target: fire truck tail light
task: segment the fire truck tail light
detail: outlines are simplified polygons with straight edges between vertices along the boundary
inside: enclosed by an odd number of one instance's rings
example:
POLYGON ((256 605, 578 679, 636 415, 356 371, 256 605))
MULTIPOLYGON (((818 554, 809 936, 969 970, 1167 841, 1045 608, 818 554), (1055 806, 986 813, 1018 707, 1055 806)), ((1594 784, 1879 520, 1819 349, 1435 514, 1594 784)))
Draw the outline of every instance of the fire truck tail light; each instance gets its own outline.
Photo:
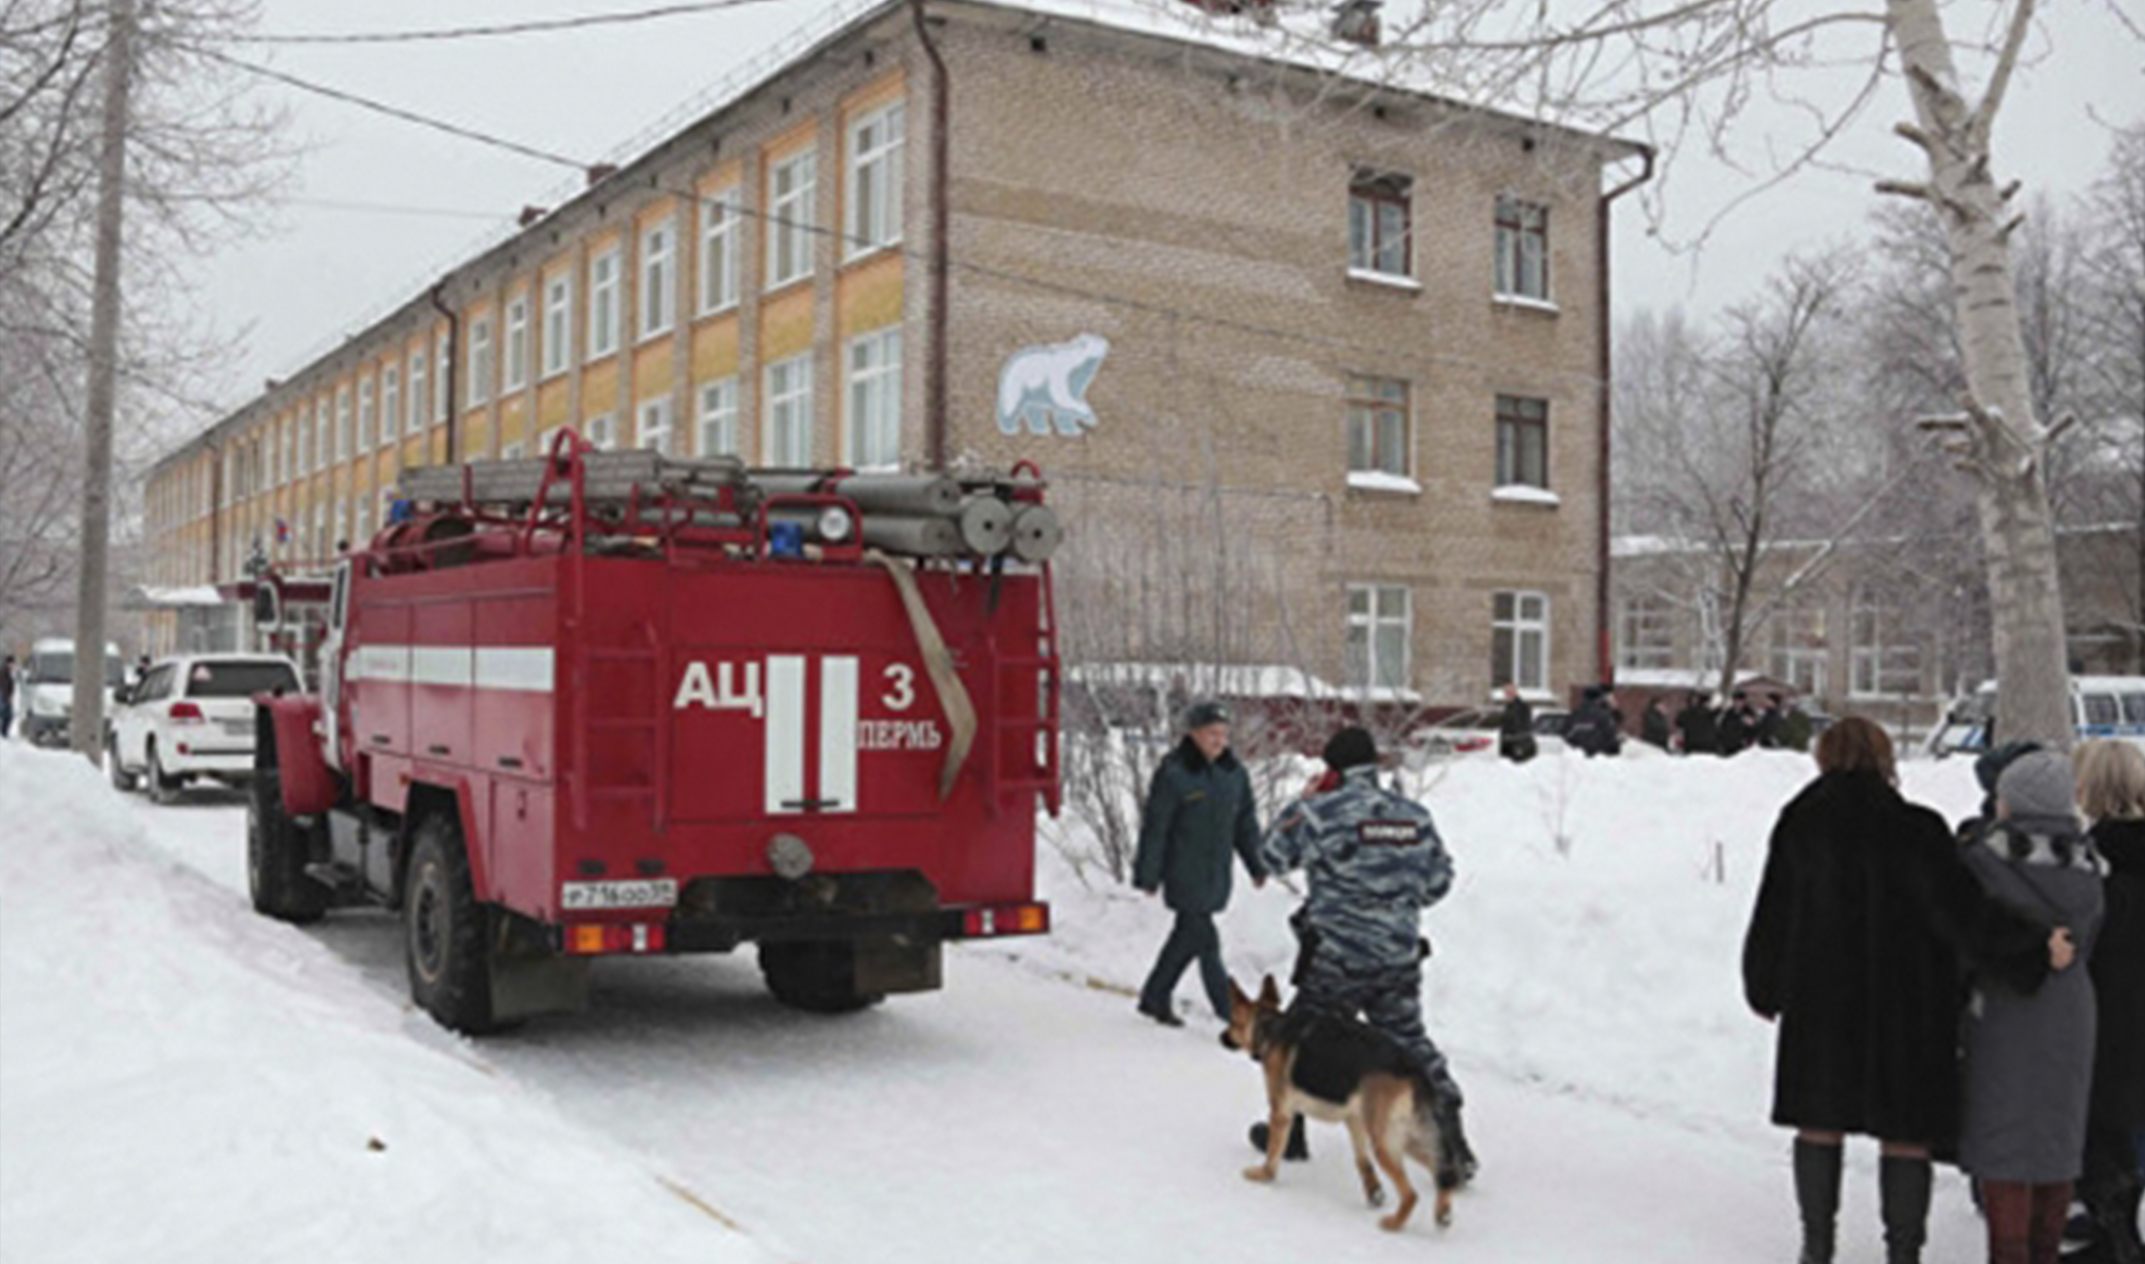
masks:
POLYGON ((965 911, 963 922, 963 934, 969 937, 985 937, 1020 934, 1041 934, 1049 931, 1049 909, 1047 904, 1032 903, 974 908, 965 911))
POLYGON ((666 937, 664 924, 578 924, 567 928, 565 951, 571 955, 638 954, 659 953, 665 951, 666 937))
POLYGON ((200 723, 204 721, 203 713, 197 704, 189 701, 174 702, 169 711, 169 720, 181 723, 200 723))

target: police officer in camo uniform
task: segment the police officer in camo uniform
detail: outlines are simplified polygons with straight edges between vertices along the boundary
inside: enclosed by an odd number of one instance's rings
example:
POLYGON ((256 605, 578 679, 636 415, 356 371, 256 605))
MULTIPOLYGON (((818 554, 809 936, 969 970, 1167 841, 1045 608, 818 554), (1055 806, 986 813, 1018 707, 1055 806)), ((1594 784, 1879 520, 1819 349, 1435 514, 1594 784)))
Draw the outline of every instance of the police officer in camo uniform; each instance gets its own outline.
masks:
MULTIPOLYGON (((1362 1016, 1409 1055, 1437 1096, 1436 1112, 1445 1144, 1445 1165, 1464 1182, 1477 1166, 1459 1125, 1462 1096, 1445 1059, 1425 1032, 1420 1003, 1421 963, 1428 950, 1420 930, 1421 913, 1450 891, 1454 870, 1427 808, 1379 785, 1376 742, 1364 728, 1349 727, 1332 737, 1323 753, 1330 772, 1278 818, 1263 843, 1264 865, 1274 875, 1302 868, 1310 880, 1308 901, 1291 920, 1303 941, 1291 1013, 1362 1016)), ((1286 1151, 1293 1157, 1307 1156, 1299 1116, 1286 1151)), ((1253 1127, 1254 1146, 1265 1151, 1265 1124, 1253 1127)))

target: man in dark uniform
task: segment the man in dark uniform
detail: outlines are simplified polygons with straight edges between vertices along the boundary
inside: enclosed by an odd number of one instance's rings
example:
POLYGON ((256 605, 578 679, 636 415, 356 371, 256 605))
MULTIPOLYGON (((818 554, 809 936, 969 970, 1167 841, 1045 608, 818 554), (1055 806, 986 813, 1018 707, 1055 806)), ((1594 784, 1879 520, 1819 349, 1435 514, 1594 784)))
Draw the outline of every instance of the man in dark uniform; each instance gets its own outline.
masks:
MULTIPOLYGON (((1428 948, 1421 934, 1421 914, 1450 891, 1454 868, 1426 807, 1379 785, 1376 746, 1368 731, 1350 726, 1328 742, 1323 755, 1331 772, 1277 820, 1263 844, 1264 864, 1270 874, 1304 869, 1310 894, 1293 921, 1303 941, 1291 1014, 1330 1013, 1352 1019, 1358 1012, 1408 1056, 1432 1095, 1445 1149, 1441 1164, 1465 1182, 1477 1167, 1460 1126, 1461 1092, 1444 1057, 1426 1033, 1421 1010, 1421 962, 1428 948)), ((1306 1157, 1298 1118, 1288 1148, 1293 1157, 1306 1157)), ((1253 1127, 1254 1145, 1265 1150, 1265 1124, 1253 1127)))
POLYGON ((1255 799, 1248 773, 1229 747, 1230 714, 1220 702, 1202 701, 1189 708, 1184 719, 1186 736, 1156 769, 1146 801, 1134 867, 1135 887, 1150 894, 1161 892, 1177 919, 1139 996, 1138 1011, 1166 1026, 1182 1026, 1171 999, 1178 980, 1195 959, 1214 1012, 1226 1023, 1230 1013, 1229 982, 1213 917, 1226 907, 1230 894, 1233 856, 1240 857, 1258 886, 1266 882, 1255 799))

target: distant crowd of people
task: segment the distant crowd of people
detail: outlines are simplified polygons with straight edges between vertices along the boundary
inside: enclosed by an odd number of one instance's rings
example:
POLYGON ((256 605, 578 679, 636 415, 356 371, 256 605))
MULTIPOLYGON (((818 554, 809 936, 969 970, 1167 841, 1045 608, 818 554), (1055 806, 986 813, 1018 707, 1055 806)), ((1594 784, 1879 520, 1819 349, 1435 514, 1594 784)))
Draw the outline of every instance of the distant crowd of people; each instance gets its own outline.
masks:
MULTIPOLYGON (((1815 729, 1811 717, 1793 700, 1778 692, 1768 692, 1756 700, 1743 690, 1736 690, 1727 706, 1715 709, 1710 692, 1692 691, 1672 720, 1658 696, 1649 699, 1639 719, 1638 740, 1671 753, 1731 757, 1751 748, 1808 750, 1815 729)), ((1622 749, 1625 718, 1609 685, 1587 688, 1562 735, 1568 745, 1590 756, 1616 756, 1622 749)), ((1533 710, 1514 685, 1506 685, 1500 729, 1499 753, 1518 763, 1534 758, 1539 749, 1533 710)))

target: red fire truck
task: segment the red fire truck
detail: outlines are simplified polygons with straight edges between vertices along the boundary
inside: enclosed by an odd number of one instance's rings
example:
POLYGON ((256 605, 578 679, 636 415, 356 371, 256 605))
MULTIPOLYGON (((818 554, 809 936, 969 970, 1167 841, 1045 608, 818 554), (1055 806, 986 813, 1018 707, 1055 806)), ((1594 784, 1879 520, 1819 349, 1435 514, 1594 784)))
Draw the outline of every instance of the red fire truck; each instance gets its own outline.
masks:
POLYGON ((675 461, 652 452, 594 453, 567 432, 546 457, 412 470, 399 484, 395 522, 338 562, 317 694, 260 699, 257 774, 249 807, 249 879, 256 909, 289 922, 311 922, 331 907, 371 903, 401 911, 412 997, 445 1026, 473 1033, 584 1003, 589 962, 600 956, 729 951, 751 941, 772 994, 796 1008, 836 1013, 938 985, 944 941, 1048 931, 1050 910, 1032 894, 1035 808, 1058 811, 1058 670, 1047 558, 1060 537, 1034 469, 969 477, 748 470, 733 461, 675 461))

